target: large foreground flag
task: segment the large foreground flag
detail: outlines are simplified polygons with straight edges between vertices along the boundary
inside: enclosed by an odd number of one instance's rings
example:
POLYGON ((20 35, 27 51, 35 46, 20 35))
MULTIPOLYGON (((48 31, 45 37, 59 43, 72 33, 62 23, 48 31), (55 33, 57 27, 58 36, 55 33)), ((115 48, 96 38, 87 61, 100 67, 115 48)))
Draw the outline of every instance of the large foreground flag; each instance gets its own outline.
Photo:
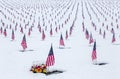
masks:
POLYGON ((25 50, 27 47, 26 38, 24 34, 23 39, 21 43, 22 48, 23 46, 23 50, 25 50))
POLYGON ((52 66, 55 64, 55 60, 53 50, 52 44, 51 47, 46 61, 46 65, 47 67, 52 66))
POLYGON ((94 43, 92 54, 92 58, 93 64, 94 64, 98 63, 95 61, 97 61, 96 50, 96 40, 94 43))

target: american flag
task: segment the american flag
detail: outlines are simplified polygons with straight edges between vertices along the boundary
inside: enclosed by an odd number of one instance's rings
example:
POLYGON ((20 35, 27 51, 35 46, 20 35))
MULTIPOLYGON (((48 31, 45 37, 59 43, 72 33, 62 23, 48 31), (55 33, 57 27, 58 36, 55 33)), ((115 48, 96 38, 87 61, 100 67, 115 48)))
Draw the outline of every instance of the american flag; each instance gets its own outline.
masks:
POLYGON ((39 31, 41 34, 41 27, 39 27, 39 31))
POLYGON ((106 33, 104 30, 103 37, 105 40, 106 33))
POLYGON ((12 40, 14 40, 15 36, 14 35, 14 30, 12 30, 12 38, 11 36, 12 40))
POLYGON ((46 61, 46 65, 47 67, 52 66, 55 64, 55 60, 53 50, 52 44, 51 47, 46 61))
POLYGON ((92 61, 96 60, 97 59, 96 52, 96 40, 94 43, 92 54, 92 61))
POLYGON ((87 29, 86 30, 85 35, 87 40, 88 38, 89 40, 89 33, 87 29))
POLYGON ((30 36, 31 32, 30 28, 29 27, 28 36, 30 36))
POLYGON ((94 42, 92 35, 92 34, 91 32, 90 37, 89 44, 90 44, 94 42))
POLYGON ((112 35, 113 34, 115 33, 113 27, 111 30, 112 35))
POLYGON ((50 32, 50 36, 52 36, 53 35, 52 28, 51 28, 50 32))
POLYGON ((24 34, 23 39, 21 43, 22 48, 23 46, 23 50, 25 50, 27 47, 26 38, 24 34))
POLYGON ((112 42, 113 44, 116 40, 115 37, 115 33, 113 33, 112 42))
POLYGON ((55 30, 57 34, 57 32, 58 30, 56 26, 55 30))
POLYGON ((108 24, 106 27, 107 31, 108 29, 108 24))
POLYGON ((101 31, 101 27, 99 30, 99 34, 101 35, 102 34, 101 31))
POLYGON ((119 26, 117 23, 117 28, 118 30, 119 26))
POLYGON ((61 33, 60 40, 60 46, 65 46, 62 34, 61 33))
POLYGON ((23 28, 21 26, 20 32, 23 33, 23 28))
POLYGON ((68 31, 66 29, 66 37, 64 38, 68 39, 68 31))
POLYGON ((46 39, 45 38, 45 34, 43 29, 42 34, 42 40, 46 39))
POLYGON ((85 29, 84 25, 84 22, 82 22, 82 23, 83 33, 85 29))
POLYGON ((72 34, 73 26, 72 27, 71 25, 69 34, 71 35, 72 34))
POLYGON ((4 29, 4 35, 6 38, 7 34, 6 29, 4 29))
POLYGON ((3 31, 3 30, 1 26, 0 31, 1 35, 3 31))

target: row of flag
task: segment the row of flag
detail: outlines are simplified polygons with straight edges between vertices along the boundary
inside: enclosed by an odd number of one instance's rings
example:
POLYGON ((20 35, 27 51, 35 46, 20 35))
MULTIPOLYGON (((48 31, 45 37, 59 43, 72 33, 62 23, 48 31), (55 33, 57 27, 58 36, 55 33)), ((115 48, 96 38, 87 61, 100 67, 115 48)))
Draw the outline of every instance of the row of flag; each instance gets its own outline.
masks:
MULTIPOLYGON (((52 66, 55 64, 55 58, 53 50, 53 47, 52 44, 48 55, 46 61, 46 65, 47 67, 52 66)), ((96 42, 95 40, 92 52, 91 57, 93 64, 97 65, 98 61, 97 63, 97 57, 96 46, 96 42)))
MULTIPOLYGON (((47 67, 52 66, 55 64, 55 58, 52 45, 51 46, 48 56, 46 60, 46 65, 47 67)), ((92 61, 94 65, 97 65, 98 61, 97 63, 97 58, 96 45, 96 40, 94 43, 92 52, 91 57, 92 61)))
MULTIPOLYGON (((89 44, 94 43, 92 54, 92 61, 96 61, 97 58, 96 53, 96 41, 94 41, 92 33, 90 33, 88 29, 85 29, 85 26, 83 21, 82 25, 83 27, 83 31, 85 31, 85 36, 88 41, 89 39, 89 44)), ((46 66, 49 66, 47 67, 54 65, 55 61, 54 55, 53 53, 53 49, 52 44, 49 52, 48 57, 46 61, 46 66)), ((72 34, 74 26, 75 21, 77 17, 78 9, 79 5, 78 3, 77 8, 74 21, 73 21, 72 25, 69 29, 69 34, 67 29, 66 31, 66 34, 65 39, 68 39, 68 36, 72 34)), ((26 37, 24 34, 21 44, 22 48, 23 46, 23 51, 24 51, 26 50, 28 46, 27 45, 26 37)), ((59 46, 60 48, 64 48, 65 46, 64 40, 62 34, 60 35, 59 46)), ((42 34, 42 40, 45 40, 46 36, 45 34, 45 30, 42 30, 41 26, 39 24, 39 30, 42 34)), ((113 28, 111 30, 112 35, 113 33, 112 39, 112 43, 116 41, 115 36, 115 32, 113 28)), ((6 38, 7 34, 7 30, 5 28, 3 32, 3 28, 1 27, 0 31, 1 35, 3 33, 6 38)), ((32 25, 28 30, 28 35, 30 36, 32 32, 32 27, 33 29, 32 25)), ((88 7, 86 3, 85 4, 88 14, 90 18, 91 20, 92 18, 92 17, 88 10, 88 7)), ((12 32, 11 39, 14 40, 15 38, 15 34, 13 29, 12 32)), ((82 16, 84 20, 85 18, 85 17, 83 9, 83 1, 82 4, 82 16)), ((24 29, 20 24, 20 31, 23 35, 24 32, 24 29)), ((94 25, 96 24, 92 22, 92 25, 96 32, 97 28, 98 29, 96 25, 94 25)), ((53 34, 53 29, 51 26, 49 33, 50 31, 50 36, 54 35, 53 34)), ((107 37, 106 36, 106 31, 104 31, 103 34, 103 38, 107 37)), ((65 25, 68 21, 70 17, 68 17, 64 22, 65 25)), ((61 27, 57 27, 56 26, 55 31, 58 32, 58 28, 60 29, 61 27)), ((101 28, 99 31, 100 36, 102 33, 101 28)), ((2 22, 3 27, 4 26, 4 22, 2 22)), ((102 26, 104 26, 104 23, 102 23, 102 26)), ((18 27, 15 27, 15 31, 17 28, 18 27)), ((67 11, 66 9, 65 13, 65 15, 67 11)), ((113 26, 113 23, 110 24, 113 26)), ((106 28, 108 29, 108 25, 106 28)), ((73 7, 74 9, 75 4, 73 7)), ((27 28, 26 25, 25 28, 27 28)), ((119 28, 119 26, 116 27, 119 28)), ((63 23, 62 26, 63 28, 63 23)), ((10 28, 11 30, 11 25, 10 28)), ((70 8, 69 6, 68 8, 70 8)), ((89 5, 90 7, 90 4, 89 5)), ((92 10, 92 7, 91 8, 92 10)), ((95 12, 94 13, 95 15, 95 12)), ((44 19, 43 20, 44 22, 44 19)), ((34 27, 34 24, 33 25, 34 27)))
MULTIPOLYGON (((107 35, 106 30, 110 32, 111 32, 112 36, 111 39, 112 37, 111 41, 113 44, 116 40, 116 36, 119 36, 115 34, 117 34, 115 30, 113 29, 117 28, 118 31, 119 29, 118 19, 116 17, 115 21, 113 18, 115 17, 111 16, 113 21, 117 22, 116 23, 116 26, 114 22, 113 23, 112 21, 110 26, 107 24, 105 28, 105 23, 107 22, 109 18, 108 18, 104 16, 108 16, 108 14, 112 12, 110 12, 108 13, 107 11, 109 11, 109 10, 106 10, 105 14, 101 12, 104 12, 104 9, 101 9, 105 7, 107 9, 109 8, 106 6, 102 7, 100 6, 101 4, 95 2, 94 4, 94 1, 90 3, 88 0, 87 2, 81 1, 82 13, 82 19, 85 20, 84 10, 83 7, 84 9, 84 5, 87 11, 88 16, 91 18, 90 20, 94 30, 97 32, 98 31, 100 36, 101 34, 104 40, 105 38, 106 40, 106 35, 107 37, 106 33, 107 35), (100 25, 102 26, 98 25, 97 25, 92 21, 92 17, 90 13, 90 10, 93 12, 93 16, 94 14, 97 20, 98 18, 98 23, 100 23, 101 23, 101 22, 100 22, 101 18, 102 17, 98 16, 100 14, 104 19, 105 17, 105 22, 103 22, 102 21, 102 25, 100 25), (97 11, 94 10, 94 6, 95 7, 97 11), (89 5, 90 9, 88 8, 89 5), (98 10, 98 14, 97 12, 98 10), (100 27, 97 27, 99 26, 100 26, 100 27), (102 31, 103 29, 103 33, 102 31)), ((84 23, 86 22, 84 20, 82 23, 83 33, 85 30, 85 36, 88 41, 89 38, 89 43, 90 45, 93 41, 93 38, 95 38, 91 35, 93 34, 89 32, 91 31, 87 30, 87 26, 86 28, 84 23)))
MULTIPOLYGON (((23 49, 23 51, 25 51, 27 47, 27 45, 26 38, 25 33, 21 42, 21 45, 23 49)), ((64 40, 62 34, 60 36, 59 44, 59 48, 64 48, 65 46, 64 40)), ((12 34, 12 40, 14 40, 14 32, 12 31, 13 36, 12 34)), ((43 34, 43 41, 45 37, 43 34)), ((44 32, 44 31, 43 30, 43 32, 44 32)))

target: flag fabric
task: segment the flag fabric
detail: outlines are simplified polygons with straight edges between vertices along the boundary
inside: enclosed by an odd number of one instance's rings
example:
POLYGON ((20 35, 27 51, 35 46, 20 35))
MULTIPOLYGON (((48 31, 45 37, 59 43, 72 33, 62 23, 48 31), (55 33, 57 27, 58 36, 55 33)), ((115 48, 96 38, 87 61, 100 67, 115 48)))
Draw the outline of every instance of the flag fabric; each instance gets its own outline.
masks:
POLYGON ((4 35, 6 38, 7 34, 6 29, 4 29, 4 35))
POLYGON ((58 32, 57 26, 55 29, 56 33, 58 32))
POLYGON ((68 31, 66 29, 66 37, 64 38, 68 39, 68 31))
POLYGON ((11 39, 14 40, 15 39, 14 30, 12 30, 12 34, 11 39))
POLYGON ((111 22, 111 26, 113 26, 113 22, 111 22))
POLYGON ((101 29, 100 27, 99 32, 100 36, 102 34, 101 29))
POLYGON ((92 34, 91 32, 90 37, 89 44, 90 44, 94 42, 92 35, 92 34))
POLYGON ((69 35, 72 35, 73 26, 71 26, 70 29, 69 35))
POLYGON ((104 23, 102 23, 102 26, 104 26, 104 23))
POLYGON ((103 37, 105 40, 106 33, 104 30, 103 37))
POLYGON ((1 26, 0 31, 1 35, 3 31, 3 30, 1 26))
POLYGON ((10 25, 9 29, 11 29, 12 26, 10 25))
POLYGON ((113 34, 115 33, 113 27, 111 30, 112 35, 113 34))
POLYGON ((116 19, 116 24, 118 21, 118 19, 116 19))
POLYGON ((89 33, 87 29, 86 30, 85 35, 87 40, 88 38, 89 40, 89 33))
POLYGON ((108 24, 106 27, 107 31, 108 29, 108 24))
POLYGON ((45 34, 43 29, 42 34, 42 40, 45 40, 45 34))
POLYGON ((116 41, 115 36, 115 34, 113 32, 112 43, 114 43, 116 41))
POLYGON ((119 26, 117 23, 117 28, 118 30, 119 26))
POLYGON ((85 29, 84 25, 84 22, 82 22, 82 23, 83 33, 85 29))
POLYGON ((31 34, 31 31, 29 27, 28 36, 32 35, 31 34))
POLYGON ((20 32, 23 33, 23 28, 21 26, 20 32))
POLYGON ((27 25, 26 24, 24 28, 27 29, 27 25))
POLYGON ((97 30, 96 24, 94 27, 95 31, 97 30))
POLYGON ((24 34, 23 39, 21 43, 22 48, 23 46, 23 50, 25 50, 27 47, 26 38, 24 34))
POLYGON ((96 61, 97 58, 96 53, 96 40, 94 43, 92 54, 92 60, 93 62, 96 61))
POLYGON ((60 29, 60 24, 59 26, 59 31, 60 29))
POLYGON ((51 47, 46 61, 46 65, 47 67, 52 66, 55 64, 55 60, 53 50, 52 44, 51 47))
POLYGON ((30 30, 31 32, 33 27, 31 25, 30 30))
POLYGON ((39 27, 39 31, 41 34, 41 27, 39 27))
POLYGON ((50 36, 54 35, 53 34, 52 27, 50 31, 50 36))
POLYGON ((60 44, 58 45, 62 46, 65 46, 62 34, 61 33, 60 40, 60 44))
POLYGON ((16 23, 15 30, 16 32, 17 30, 17 25, 16 23))

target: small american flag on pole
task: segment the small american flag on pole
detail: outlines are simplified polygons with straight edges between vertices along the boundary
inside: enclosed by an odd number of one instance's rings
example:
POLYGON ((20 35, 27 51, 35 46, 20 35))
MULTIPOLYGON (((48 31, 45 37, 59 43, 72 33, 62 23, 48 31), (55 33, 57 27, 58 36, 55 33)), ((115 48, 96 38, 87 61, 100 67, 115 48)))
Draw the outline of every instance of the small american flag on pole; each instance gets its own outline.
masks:
POLYGON ((23 46, 23 50, 25 50, 27 47, 26 38, 24 34, 23 39, 21 43, 22 48, 23 46))
POLYGON ((50 36, 54 35, 53 34, 52 27, 50 31, 50 36))
POLYGON ((88 38, 89 40, 89 33, 87 29, 86 30, 85 35, 87 40, 88 38))
POLYGON ((58 28, 56 26, 55 30, 57 34, 58 31, 58 28))
POLYGON ((59 44, 60 42, 60 46, 65 46, 62 34, 61 33, 60 40, 59 44))
POLYGON ((13 41, 15 39, 14 30, 12 30, 12 36, 11 37, 13 41))
POLYGON ((64 38, 68 39, 68 31, 66 29, 66 37, 64 38))
POLYGON ((116 40, 115 37, 115 33, 113 33, 112 42, 113 44, 116 40))
POLYGON ((55 64, 55 60, 53 50, 52 44, 51 47, 46 61, 46 65, 47 67, 52 66, 55 64))
POLYGON ((6 38, 7 34, 6 29, 4 29, 4 35, 6 38))
POLYGON ((0 31, 1 35, 3 31, 3 30, 1 26, 0 31))
POLYGON ((90 44, 94 42, 92 35, 92 34, 91 32, 90 37, 89 44, 90 44))
POLYGON ((96 51, 96 40, 94 43, 92 54, 92 60, 95 65, 96 63, 96 58, 97 60, 96 51))
POLYGON ((45 40, 45 36, 46 37, 43 29, 42 34, 42 40, 45 40))

